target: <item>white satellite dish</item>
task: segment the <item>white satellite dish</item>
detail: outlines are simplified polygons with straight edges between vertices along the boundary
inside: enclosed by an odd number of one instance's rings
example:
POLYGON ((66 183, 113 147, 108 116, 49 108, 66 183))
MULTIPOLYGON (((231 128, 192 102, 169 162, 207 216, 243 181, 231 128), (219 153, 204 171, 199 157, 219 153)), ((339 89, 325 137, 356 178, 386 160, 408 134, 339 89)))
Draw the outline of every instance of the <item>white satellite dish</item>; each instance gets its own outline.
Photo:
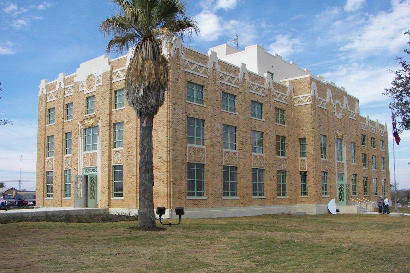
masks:
POLYGON ((335 199, 333 199, 329 201, 328 205, 328 209, 331 214, 335 214, 337 213, 336 208, 336 206, 335 199))

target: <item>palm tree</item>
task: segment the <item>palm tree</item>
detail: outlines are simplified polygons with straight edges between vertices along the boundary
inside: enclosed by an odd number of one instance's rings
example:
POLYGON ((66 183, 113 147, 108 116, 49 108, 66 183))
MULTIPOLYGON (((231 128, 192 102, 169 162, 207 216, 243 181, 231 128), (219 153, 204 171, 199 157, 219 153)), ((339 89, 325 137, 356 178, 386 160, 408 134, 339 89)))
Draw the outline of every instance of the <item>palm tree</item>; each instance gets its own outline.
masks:
POLYGON ((113 0, 121 9, 120 14, 112 16, 101 23, 100 28, 107 35, 114 36, 108 43, 107 52, 114 50, 120 52, 131 47, 136 46, 127 71, 125 83, 126 96, 129 105, 133 107, 140 121, 139 148, 139 196, 138 227, 146 229, 155 228, 155 220, 153 198, 153 184, 154 180, 153 169, 152 140, 153 118, 163 104, 168 83, 168 60, 162 55, 161 44, 161 39, 174 35, 182 37, 187 30, 189 35, 198 30, 193 20, 185 15, 184 4, 179 0, 113 0))

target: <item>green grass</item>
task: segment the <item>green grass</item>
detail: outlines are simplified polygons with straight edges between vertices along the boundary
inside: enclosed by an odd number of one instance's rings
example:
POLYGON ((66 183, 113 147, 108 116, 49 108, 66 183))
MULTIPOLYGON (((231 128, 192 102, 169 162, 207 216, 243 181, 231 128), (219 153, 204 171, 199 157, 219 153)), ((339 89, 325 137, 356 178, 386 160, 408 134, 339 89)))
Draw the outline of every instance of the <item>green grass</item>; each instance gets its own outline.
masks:
POLYGON ((9 261, 1 265, 1 272, 41 272, 241 272, 409 272, 410 250, 410 217, 394 217, 379 215, 354 216, 340 215, 335 216, 326 215, 322 216, 271 216, 213 219, 183 219, 181 226, 168 227, 162 231, 149 232, 134 229, 137 223, 128 221, 118 222, 83 223, 41 222, 21 222, 0 225, 0 243, 2 247, 2 260, 9 261))

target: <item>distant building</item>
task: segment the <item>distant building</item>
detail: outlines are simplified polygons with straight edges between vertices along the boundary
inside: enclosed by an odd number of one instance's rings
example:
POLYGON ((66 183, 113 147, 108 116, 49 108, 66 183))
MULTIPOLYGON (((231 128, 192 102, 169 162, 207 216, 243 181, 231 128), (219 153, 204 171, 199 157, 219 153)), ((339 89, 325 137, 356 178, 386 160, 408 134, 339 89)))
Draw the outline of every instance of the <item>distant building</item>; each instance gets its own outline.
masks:
MULTIPOLYGON (((169 87, 165 102, 154 120, 154 205, 169 208, 182 206, 203 216, 242 215, 273 213, 305 212, 314 214, 327 212, 326 204, 334 197, 339 206, 374 200, 380 195, 390 195, 387 126, 360 115, 358 99, 350 95, 342 88, 292 64, 256 45, 240 51, 225 44, 211 49, 207 55, 183 46, 179 39, 163 46, 170 61, 169 87)), ((74 74, 68 75, 62 73, 52 82, 41 80, 38 111, 37 206, 55 206, 96 207, 118 209, 138 209, 138 134, 139 122, 133 109, 127 104, 123 88, 126 71, 131 53, 115 59, 102 56, 81 64, 74 74)))

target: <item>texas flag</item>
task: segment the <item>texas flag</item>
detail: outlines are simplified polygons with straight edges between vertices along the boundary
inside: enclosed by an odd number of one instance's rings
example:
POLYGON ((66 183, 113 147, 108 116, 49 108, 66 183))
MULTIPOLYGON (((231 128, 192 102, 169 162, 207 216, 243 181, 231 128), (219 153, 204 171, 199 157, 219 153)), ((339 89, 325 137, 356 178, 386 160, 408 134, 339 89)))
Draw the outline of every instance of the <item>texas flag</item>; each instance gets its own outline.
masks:
POLYGON ((401 140, 396 127, 396 123, 394 115, 392 117, 393 134, 393 136, 398 146, 400 142, 400 140, 401 140))

